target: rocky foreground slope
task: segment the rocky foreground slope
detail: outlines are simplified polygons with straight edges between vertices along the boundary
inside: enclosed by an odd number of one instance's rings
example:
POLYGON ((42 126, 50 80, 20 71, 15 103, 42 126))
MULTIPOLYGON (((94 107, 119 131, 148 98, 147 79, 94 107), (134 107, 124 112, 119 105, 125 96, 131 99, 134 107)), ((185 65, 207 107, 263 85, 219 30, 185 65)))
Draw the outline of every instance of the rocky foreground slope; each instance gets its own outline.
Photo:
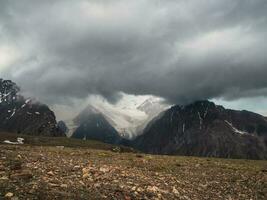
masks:
POLYGON ((11 133, 15 133, 32 135, 55 136, 64 136, 64 133, 58 128, 55 116, 53 112, 46 105, 36 102, 31 99, 25 99, 23 96, 19 95, 19 88, 13 81, 0 79, 0 131, 6 131, 11 133))
MULTIPOLYGON (((266 199, 267 165, 266 161, 232 160, 208 158, 183 157, 175 156, 158 156, 130 153, 121 153, 119 148, 115 152, 104 150, 99 150, 88 148, 68 148, 61 146, 48 147, 40 146, 20 146, 0 145, 0 199, 36 199, 45 200, 64 199, 68 200, 75 199, 83 200, 92 199, 114 199, 121 200, 148 199, 185 200, 214 199, 218 200, 243 199, 248 199, 255 200, 266 199)), ((86 143, 90 147, 90 141, 80 141, 86 143)), ((67 141, 73 141, 73 138, 67 141)))
POLYGON ((266 118, 258 114, 246 111, 238 111, 226 109, 211 102, 207 101, 199 101, 186 106, 175 106, 163 113, 152 121, 147 127, 142 135, 136 138, 132 143, 134 147, 148 153, 161 154, 169 154, 197 156, 219 157, 232 158, 259 159, 267 159, 267 122, 266 118))

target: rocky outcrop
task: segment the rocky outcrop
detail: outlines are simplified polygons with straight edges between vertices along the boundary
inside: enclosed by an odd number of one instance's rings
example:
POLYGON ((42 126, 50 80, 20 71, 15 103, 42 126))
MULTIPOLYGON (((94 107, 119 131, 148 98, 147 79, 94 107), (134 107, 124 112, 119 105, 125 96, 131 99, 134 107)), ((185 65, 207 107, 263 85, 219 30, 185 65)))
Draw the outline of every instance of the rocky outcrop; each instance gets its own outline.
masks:
POLYGON ((267 158, 266 148, 267 144, 267 123, 266 118, 258 114, 247 111, 238 111, 226 109, 211 102, 207 101, 199 101, 186 106, 175 106, 163 113, 152 121, 146 128, 143 134, 135 139, 133 142, 133 146, 147 153, 184 155, 197 156, 206 156, 232 158, 263 159, 267 158))
POLYGON ((56 119, 54 113, 50 110, 48 106, 32 100, 33 99, 26 99, 22 96, 18 94, 19 88, 16 84, 9 80, 0 79, 0 131, 4 131, 14 133, 31 135, 54 136, 64 136, 64 134, 57 126, 56 119))

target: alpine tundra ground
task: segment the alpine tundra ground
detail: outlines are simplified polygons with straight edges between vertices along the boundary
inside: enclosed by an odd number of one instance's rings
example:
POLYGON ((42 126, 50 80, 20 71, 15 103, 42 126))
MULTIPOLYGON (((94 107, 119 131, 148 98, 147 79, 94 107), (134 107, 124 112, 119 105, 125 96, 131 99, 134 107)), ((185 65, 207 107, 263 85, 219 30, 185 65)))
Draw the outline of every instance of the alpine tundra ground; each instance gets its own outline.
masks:
MULTIPOLYGON (((15 200, 26 199, 38 199, 42 200, 49 199, 121 199, 125 200, 138 199, 230 199, 267 199, 267 161, 239 160, 174 156, 161 156, 141 154, 128 148, 117 147, 93 141, 83 141, 64 138, 51 138, 29 137, 25 137, 25 144, 21 145, 12 145, 0 144, 0 199, 11 199, 15 200)), ((15 139, 15 135, 1 134, 1 144, 4 139, 15 139)))

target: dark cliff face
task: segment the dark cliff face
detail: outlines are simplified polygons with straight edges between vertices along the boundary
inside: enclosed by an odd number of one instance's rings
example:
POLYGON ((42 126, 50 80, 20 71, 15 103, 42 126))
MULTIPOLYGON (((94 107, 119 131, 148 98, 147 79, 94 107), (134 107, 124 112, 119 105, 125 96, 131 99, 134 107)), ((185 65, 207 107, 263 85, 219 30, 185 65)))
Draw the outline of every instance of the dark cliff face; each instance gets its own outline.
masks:
POLYGON ((267 159, 266 149, 267 143, 267 120, 263 116, 247 111, 237 111, 225 109, 221 106, 217 106, 213 103, 208 101, 199 101, 186 106, 175 106, 165 112, 160 116, 152 121, 145 129, 143 135, 139 136, 133 141, 133 145, 144 152, 160 154, 175 154, 180 155, 207 156, 231 158, 267 159))
POLYGON ((69 129, 68 128, 65 122, 61 120, 62 121, 58 121, 57 125, 60 131, 62 131, 65 135, 67 133, 69 129))
POLYGON ((53 112, 45 105, 38 102, 34 102, 30 99, 26 99, 22 96, 18 94, 20 88, 14 83, 12 81, 0 79, 0 131, 4 131, 22 134, 34 135, 51 136, 64 136, 64 133, 58 129, 55 116, 53 112))

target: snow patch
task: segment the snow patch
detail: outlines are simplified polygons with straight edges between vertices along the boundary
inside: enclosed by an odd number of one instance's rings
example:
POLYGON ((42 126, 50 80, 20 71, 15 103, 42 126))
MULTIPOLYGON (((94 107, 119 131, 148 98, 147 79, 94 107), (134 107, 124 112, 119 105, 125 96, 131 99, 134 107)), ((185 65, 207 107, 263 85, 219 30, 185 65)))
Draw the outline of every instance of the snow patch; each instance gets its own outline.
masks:
POLYGON ((202 129, 203 119, 198 111, 199 122, 200 124, 199 129, 201 130, 202 129))
POLYGON ((86 140, 87 139, 85 135, 84 134, 83 140, 86 140))
POLYGON ((224 120, 232 129, 234 132, 242 135, 246 134, 250 134, 244 131, 240 130, 233 126, 233 124, 226 120, 224 120))
POLYGON ((25 102, 27 104, 32 100, 30 99, 26 99, 25 102))
POLYGON ((24 142, 24 138, 17 138, 17 142, 12 142, 9 140, 4 140, 3 143, 10 144, 24 144, 23 140, 24 142))
POLYGON ((16 109, 13 109, 13 111, 10 117, 11 119, 13 117, 16 112, 16 109))

